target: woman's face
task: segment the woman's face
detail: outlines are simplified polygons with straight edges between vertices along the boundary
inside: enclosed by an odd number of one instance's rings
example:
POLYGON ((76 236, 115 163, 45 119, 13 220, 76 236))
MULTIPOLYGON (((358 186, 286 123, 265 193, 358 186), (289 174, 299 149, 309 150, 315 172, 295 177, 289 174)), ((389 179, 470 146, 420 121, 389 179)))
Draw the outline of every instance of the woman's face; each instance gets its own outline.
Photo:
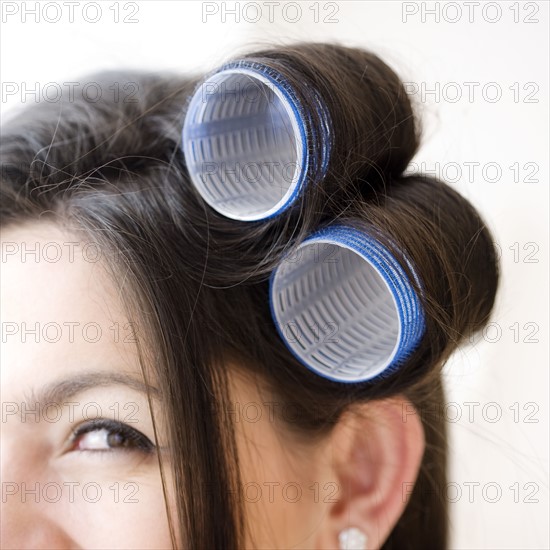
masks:
POLYGON ((2 233, 2 309, 3 335, 1 365, 2 433, 2 548, 170 548, 170 541, 150 410, 136 354, 135 336, 122 313, 121 303, 114 288, 108 285, 95 258, 98 249, 85 251, 75 240, 52 225, 38 224, 8 229, 2 233))
MULTIPOLYGON (((2 232, 2 310, 3 335, 1 364, 2 434, 2 505, 1 524, 2 548, 171 548, 171 543, 156 447, 169 464, 170 454, 160 429, 160 445, 155 438, 151 414, 137 355, 135 327, 125 316, 118 293, 124 291, 124 280, 116 287, 104 276, 97 248, 87 247, 54 225, 44 222, 8 228, 2 232)), ((234 405, 240 458, 244 473, 242 495, 256 544, 261 547, 312 547, 327 506, 337 494, 338 487, 311 450, 295 459, 273 424, 273 404, 257 395, 251 386, 236 376, 234 405)), ((154 418, 160 418, 161 407, 152 388, 154 418)))

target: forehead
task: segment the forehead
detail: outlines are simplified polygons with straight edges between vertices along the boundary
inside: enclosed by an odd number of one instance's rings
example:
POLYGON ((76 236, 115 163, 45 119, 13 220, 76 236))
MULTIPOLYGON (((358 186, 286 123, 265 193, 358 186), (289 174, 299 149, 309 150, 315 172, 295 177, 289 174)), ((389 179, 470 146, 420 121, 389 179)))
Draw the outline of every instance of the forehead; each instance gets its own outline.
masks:
POLYGON ((2 351, 1 364, 3 393, 8 387, 13 389, 27 381, 54 378, 83 369, 138 371, 135 336, 124 312, 118 289, 107 276, 101 258, 101 251, 95 243, 83 241, 73 234, 51 222, 37 222, 4 228, 0 231, 1 257, 1 289, 2 351))
MULTIPOLYGON (((0 239, 2 254, 2 263, 3 287, 7 288, 2 297, 7 307, 17 304, 21 316, 42 314, 69 316, 77 310, 86 310, 97 315, 97 302, 100 297, 105 298, 107 294, 115 295, 101 273, 102 269, 101 262, 90 251, 92 242, 79 242, 78 238, 52 222, 37 222, 3 228, 0 232, 0 239), (78 296, 80 299, 77 303, 67 300, 78 296)), ((99 249, 95 244, 95 251, 99 249)))

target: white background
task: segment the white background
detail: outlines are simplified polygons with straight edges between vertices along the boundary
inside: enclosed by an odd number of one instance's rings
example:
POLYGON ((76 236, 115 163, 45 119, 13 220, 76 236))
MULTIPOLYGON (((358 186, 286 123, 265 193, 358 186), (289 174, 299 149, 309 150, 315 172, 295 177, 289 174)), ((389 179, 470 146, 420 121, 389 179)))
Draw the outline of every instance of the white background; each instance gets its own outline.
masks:
POLYGON ((2 2, 1 49, 2 115, 23 102, 37 101, 48 83, 78 81, 96 69, 129 68, 204 72, 247 49, 299 39, 333 41, 369 48, 381 55, 403 78, 423 117, 425 128, 423 146, 414 163, 453 181, 453 185, 481 210, 502 250, 502 282, 493 324, 483 340, 457 353, 446 369, 451 456, 448 497, 452 502, 452 549, 549 549, 548 448, 549 441, 548 272, 548 49, 548 2, 275 2, 202 2, 176 1, 98 2, 99 10, 84 1, 74 8, 73 23, 64 2, 22 2, 2 2), (25 13, 36 7, 39 14, 25 13))

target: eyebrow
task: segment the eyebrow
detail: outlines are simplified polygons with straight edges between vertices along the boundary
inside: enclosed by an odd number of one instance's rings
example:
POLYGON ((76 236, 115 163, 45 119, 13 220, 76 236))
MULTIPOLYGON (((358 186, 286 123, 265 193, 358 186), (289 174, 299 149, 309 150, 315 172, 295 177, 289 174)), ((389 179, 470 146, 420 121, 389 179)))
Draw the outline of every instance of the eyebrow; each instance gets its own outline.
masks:
POLYGON ((93 371, 76 374, 70 377, 57 380, 41 388, 38 392, 33 389, 25 400, 26 405, 30 408, 38 403, 42 406, 49 403, 62 403, 85 391, 96 388, 121 385, 127 387, 144 394, 150 394, 152 398, 159 400, 160 396, 160 392, 158 388, 148 384, 129 374, 115 372, 93 371))

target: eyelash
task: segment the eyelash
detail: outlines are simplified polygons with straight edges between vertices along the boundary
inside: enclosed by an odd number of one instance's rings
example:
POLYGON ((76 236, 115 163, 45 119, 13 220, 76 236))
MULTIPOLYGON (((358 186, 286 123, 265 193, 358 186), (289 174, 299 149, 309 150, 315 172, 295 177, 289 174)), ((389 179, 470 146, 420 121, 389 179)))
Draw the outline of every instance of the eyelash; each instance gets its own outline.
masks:
POLYGON ((155 450, 155 445, 142 433, 126 424, 116 421, 108 419, 94 419, 78 427, 71 436, 71 450, 82 452, 104 453, 111 452, 140 452, 144 454, 150 454, 155 450), (134 446, 121 446, 108 449, 79 449, 75 447, 78 443, 78 439, 82 436, 89 433, 104 430, 108 432, 108 437, 114 435, 118 435, 122 437, 124 441, 132 442, 134 446))

